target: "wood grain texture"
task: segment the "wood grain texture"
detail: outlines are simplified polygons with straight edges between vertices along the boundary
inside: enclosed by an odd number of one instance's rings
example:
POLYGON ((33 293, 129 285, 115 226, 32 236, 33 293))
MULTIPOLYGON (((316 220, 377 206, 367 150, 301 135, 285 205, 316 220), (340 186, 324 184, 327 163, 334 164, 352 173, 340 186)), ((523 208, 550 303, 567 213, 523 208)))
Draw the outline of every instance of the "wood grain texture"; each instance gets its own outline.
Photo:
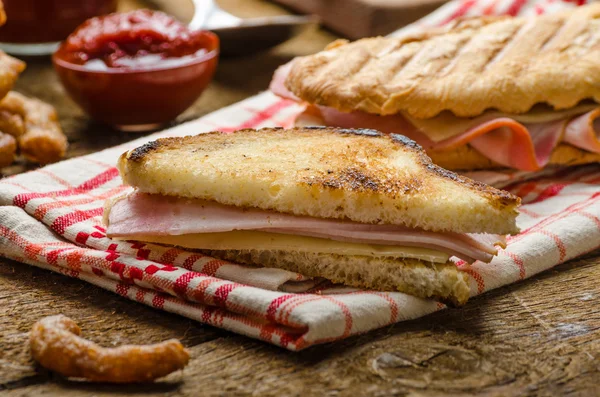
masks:
POLYGON ((404 395, 415 393, 425 396, 436 396, 451 393, 492 396, 511 395, 593 395, 600 373, 598 358, 600 354, 600 277, 596 252, 585 259, 571 262, 525 282, 498 290, 475 299, 462 309, 447 310, 416 321, 398 324, 361 336, 295 353, 142 306, 85 283, 14 262, 3 261, 0 266, 0 304, 4 312, 0 319, 0 390, 11 396, 23 396, 44 393, 51 395, 125 395, 141 392, 160 395, 269 395, 404 395), (173 337, 179 338, 190 349, 192 360, 183 372, 174 374, 155 385, 125 387, 65 381, 40 370, 33 365, 26 348, 27 333, 36 318, 60 312, 77 319, 88 338, 107 346, 128 343, 150 343, 173 337))
MULTIPOLYGON (((461 309, 443 311, 416 321, 402 323, 340 342, 311 348, 305 351, 294 353, 135 303, 86 283, 16 262, 0 259, 0 396, 127 396, 134 395, 177 396, 265 395, 314 396, 417 396, 471 395, 484 396, 549 396, 560 395, 587 396, 596 395, 600 374, 600 252, 594 252, 584 259, 568 263, 527 281, 495 291, 473 300, 461 309), (86 337, 104 346, 114 346, 126 343, 150 343, 177 337, 191 350, 192 361, 184 371, 176 373, 153 385, 111 385, 66 381, 33 365, 26 343, 31 326, 40 317, 62 313, 79 322, 86 337)), ((295 56, 317 51, 334 38, 329 33, 309 32, 274 51, 240 59, 223 60, 215 80, 204 95, 179 121, 204 114, 252 95, 265 88, 275 67, 295 56)), ((72 143, 67 156, 74 156, 102 149, 138 137, 113 131, 89 121, 64 94, 47 60, 29 61, 29 66, 18 86, 19 91, 39 97, 56 105, 64 128, 72 143)), ((3 171, 8 175, 21 172, 31 167, 22 162, 3 171)), ((247 1, 254 8, 243 13, 260 12, 261 1, 247 1)))

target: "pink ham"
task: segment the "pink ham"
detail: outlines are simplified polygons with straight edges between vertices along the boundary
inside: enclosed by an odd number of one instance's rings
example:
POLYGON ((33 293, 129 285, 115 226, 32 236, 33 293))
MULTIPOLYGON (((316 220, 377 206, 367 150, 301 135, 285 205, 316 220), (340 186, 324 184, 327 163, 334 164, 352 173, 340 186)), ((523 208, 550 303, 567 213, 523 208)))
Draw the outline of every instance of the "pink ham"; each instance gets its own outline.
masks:
POLYGON ((279 96, 286 99, 290 99, 295 101, 300 102, 299 98, 286 88, 284 83, 286 78, 290 71, 292 66, 292 61, 280 66, 275 72, 269 87, 269 90, 279 96))
POLYGON ((570 120, 565 128, 564 141, 572 145, 591 152, 600 153, 600 142, 598 138, 600 134, 600 108, 589 112, 570 120))
MULTIPOLYGON (((562 140, 576 147, 600 154, 600 108, 588 112, 569 121, 570 117, 560 120, 532 123, 521 123, 505 115, 487 114, 465 121, 466 128, 454 136, 438 141, 431 140, 426 133, 414 125, 401 114, 386 116, 382 116, 360 112, 344 113, 332 108, 309 105, 299 121, 314 125, 319 124, 349 128, 367 128, 374 129, 387 133, 398 133, 413 139, 427 150, 451 150, 462 145, 469 144, 489 159, 508 167, 526 171, 536 171, 546 166, 554 149, 562 140)), ((270 86, 272 92, 284 98, 301 101, 286 88, 284 83, 293 62, 291 62, 280 67, 276 72, 270 86)))
POLYGON ((507 117, 496 117, 491 119, 486 115, 473 119, 472 127, 461 134, 438 142, 434 142, 401 115, 382 116, 360 112, 344 113, 332 108, 320 107, 316 110, 312 107, 306 111, 314 123, 318 111, 324 125, 348 128, 371 128, 387 133, 398 133, 413 139, 427 150, 450 150, 468 143, 487 157, 500 164, 513 168, 529 171, 538 170, 546 165, 554 148, 560 140, 564 128, 565 120, 534 124, 522 124, 507 117))
POLYGON ((469 262, 477 260, 489 262, 497 252, 496 245, 504 246, 505 240, 504 236, 431 232, 394 225, 383 225, 363 224, 341 220, 304 217, 255 209, 248 209, 224 205, 210 201, 194 200, 139 193, 134 193, 114 203, 109 214, 107 234, 112 237, 120 237, 133 238, 144 235, 174 235, 227 232, 235 230, 251 230, 307 236, 350 242, 429 248, 445 252, 469 262))

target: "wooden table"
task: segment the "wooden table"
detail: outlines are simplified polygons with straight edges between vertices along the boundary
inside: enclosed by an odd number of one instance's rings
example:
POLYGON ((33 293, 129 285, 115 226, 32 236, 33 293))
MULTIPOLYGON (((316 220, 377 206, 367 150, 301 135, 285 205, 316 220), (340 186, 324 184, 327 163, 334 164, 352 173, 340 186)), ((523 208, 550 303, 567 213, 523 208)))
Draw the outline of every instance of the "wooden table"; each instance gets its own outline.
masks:
MULTIPOLYGON (((138 304, 86 283, 8 260, 0 260, 0 394, 10 396, 49 395, 53 396, 108 395, 115 396, 145 393, 172 396, 221 395, 374 395, 414 395, 433 396, 450 394, 483 395, 592 395, 600 393, 600 276, 597 252, 521 283, 494 291, 473 300, 464 308, 447 310, 416 321, 402 323, 340 342, 311 348, 295 353, 138 304), (77 320, 87 337, 107 347, 127 343, 147 343, 178 337, 190 349, 192 357, 189 367, 156 384, 123 386, 66 381, 35 367, 28 352, 27 339, 30 326, 40 317, 62 313, 77 320)), ((311 31, 272 52, 239 59, 228 59, 221 62, 216 78, 206 93, 181 119, 196 117, 252 95, 265 88, 275 67, 293 56, 317 51, 335 37, 324 31, 311 31)), ((88 120, 64 94, 47 60, 31 61, 16 89, 56 104, 71 145, 68 156, 76 156, 114 145, 137 136, 113 132, 88 120)), ((275 13, 281 11, 262 2, 234 1, 241 11, 275 13)), ((29 166, 18 164, 4 171, 9 175, 24 171, 29 166)))

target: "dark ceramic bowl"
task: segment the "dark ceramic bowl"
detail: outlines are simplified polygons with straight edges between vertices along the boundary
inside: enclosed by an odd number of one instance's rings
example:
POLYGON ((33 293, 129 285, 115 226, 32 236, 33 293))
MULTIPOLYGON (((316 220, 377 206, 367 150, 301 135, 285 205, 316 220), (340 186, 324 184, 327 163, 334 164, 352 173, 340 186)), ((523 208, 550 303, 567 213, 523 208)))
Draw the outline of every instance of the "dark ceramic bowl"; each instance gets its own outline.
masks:
POLYGON ((174 119, 192 105, 200 96, 212 79, 218 62, 219 41, 217 36, 208 31, 203 33, 207 36, 206 53, 193 58, 188 62, 172 67, 160 66, 138 70, 111 68, 98 71, 65 61, 66 55, 62 45, 52 56, 53 64, 69 96, 93 118, 122 130, 139 131, 154 129, 174 119))

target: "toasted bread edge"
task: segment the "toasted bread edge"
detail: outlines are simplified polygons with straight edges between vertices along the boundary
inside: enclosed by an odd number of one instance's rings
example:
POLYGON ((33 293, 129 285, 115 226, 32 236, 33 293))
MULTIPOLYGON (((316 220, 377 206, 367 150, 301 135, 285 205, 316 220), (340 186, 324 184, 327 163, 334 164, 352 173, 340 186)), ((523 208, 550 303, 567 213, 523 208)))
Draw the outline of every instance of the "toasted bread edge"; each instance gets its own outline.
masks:
POLYGON ((412 259, 371 258, 359 256, 345 256, 330 254, 306 253, 289 251, 245 250, 203 250, 202 252, 212 257, 248 265, 275 268, 296 272, 311 277, 321 277, 333 282, 359 288, 365 288, 381 291, 397 291, 427 299, 436 299, 454 306, 460 306, 467 302, 470 294, 469 279, 468 274, 458 269, 454 263, 434 264, 412 259))
MULTIPOLYGON (((315 127, 297 127, 290 129, 284 129, 280 127, 258 129, 244 129, 236 131, 230 134, 257 133, 266 134, 270 132, 278 132, 282 131, 298 133, 319 131, 325 133, 350 134, 378 138, 388 139, 393 143, 413 152, 417 155, 417 160, 424 171, 453 182, 478 193, 486 199, 491 206, 498 209, 515 209, 520 203, 520 199, 508 192, 494 188, 481 182, 472 180, 436 165, 418 143, 402 135, 396 134, 386 134, 370 129, 350 129, 313 126, 315 127)), ((181 145, 185 145, 187 139, 194 137, 192 136, 178 137, 161 138, 124 153, 119 157, 118 166, 125 183, 129 182, 128 174, 154 154, 165 148, 181 145)), ((217 130, 203 134, 196 135, 209 137, 213 134, 223 134, 217 130)), ((323 188, 328 188, 324 184, 323 188)))

